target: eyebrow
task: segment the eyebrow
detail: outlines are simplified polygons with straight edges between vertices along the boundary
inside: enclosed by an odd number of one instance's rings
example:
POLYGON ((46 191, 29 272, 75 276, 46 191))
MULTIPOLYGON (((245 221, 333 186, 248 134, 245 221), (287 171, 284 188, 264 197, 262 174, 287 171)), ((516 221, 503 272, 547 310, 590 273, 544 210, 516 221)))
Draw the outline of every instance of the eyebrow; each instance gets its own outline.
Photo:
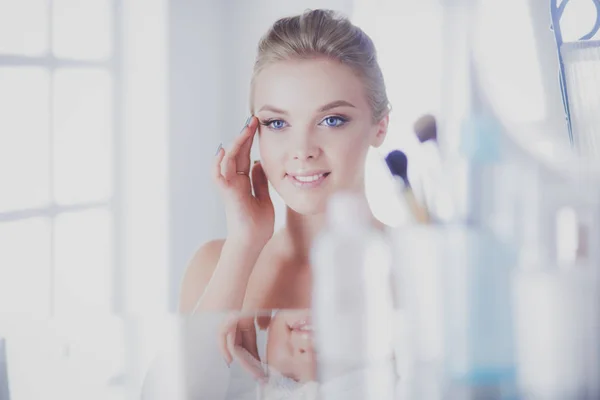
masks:
POLYGON ((288 112, 284 110, 282 110, 270 105, 266 105, 262 107, 261 108, 258 112, 265 111, 271 111, 275 113, 281 114, 288 115, 288 112))
MULTIPOLYGON (((349 107, 356 108, 354 105, 347 101, 343 100, 338 100, 327 104, 319 108, 318 112, 324 112, 335 108, 342 107, 349 107)), ((280 114, 288 115, 288 112, 270 105, 266 105, 261 108, 258 112, 265 111, 269 111, 280 114)))
POLYGON ((356 108, 354 105, 346 101, 342 100, 337 100, 339 101, 334 101, 325 105, 319 109, 319 112, 324 112, 335 108, 342 107, 349 107, 356 108))

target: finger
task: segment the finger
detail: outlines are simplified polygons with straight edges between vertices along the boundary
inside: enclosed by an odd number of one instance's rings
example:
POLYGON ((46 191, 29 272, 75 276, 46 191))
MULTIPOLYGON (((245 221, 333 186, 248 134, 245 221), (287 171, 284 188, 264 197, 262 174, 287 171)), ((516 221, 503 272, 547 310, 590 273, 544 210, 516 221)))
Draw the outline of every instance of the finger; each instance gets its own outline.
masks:
POLYGON ((226 182, 230 182, 237 176, 236 169, 236 163, 234 158, 230 157, 230 153, 226 153, 221 163, 221 173, 223 177, 226 182))
POLYGON ((224 183, 224 178, 222 174, 221 168, 221 164, 225 154, 224 148, 220 147, 216 154, 215 159, 213 166, 213 179, 216 184, 220 186, 224 183))
POLYGON ((266 383, 267 375, 263 368, 262 363, 245 349, 238 346, 233 349, 233 353, 237 362, 242 366, 242 368, 252 375, 252 377, 262 383, 266 383))
POLYGON ((249 132, 249 136, 247 140, 241 146, 236 157, 236 171, 242 171, 248 173, 250 172, 251 164, 250 166, 251 158, 251 150, 257 130, 258 126, 258 118, 251 116, 248 124, 246 128, 249 132))
POLYGON ((232 364, 231 363, 235 357, 235 346, 236 348, 235 341, 236 333, 234 332, 228 332, 225 336, 224 334, 227 351, 230 357, 229 360, 229 364, 232 364))
POLYGON ((250 317, 246 317, 239 320, 237 325, 237 329, 236 344, 240 345, 244 345, 245 341, 244 337, 248 331, 249 332, 255 331, 254 320, 254 316, 250 317))
POLYGON ((260 360, 260 356, 258 352, 257 336, 255 328, 247 331, 245 331, 242 336, 243 346, 248 352, 258 360, 260 360))
POLYGON ((258 160, 254 165, 252 169, 252 183, 255 195, 260 201, 271 202, 271 199, 269 193, 268 180, 265 173, 261 163, 258 160))
POLYGON ((226 362, 229 366, 233 360, 233 356, 228 345, 227 341, 228 337, 235 334, 237 327, 237 316, 233 315, 225 318, 225 319, 219 330, 218 339, 219 350, 220 350, 226 362))
POLYGON ((240 320, 238 324, 238 333, 239 343, 237 340, 236 343, 242 346, 254 356, 255 358, 260 360, 260 357, 258 353, 257 341, 256 336, 256 328, 255 323, 256 315, 251 316, 240 320))
POLYGON ((228 366, 232 363, 233 359, 233 356, 229 348, 227 341, 227 339, 230 334, 231 333, 224 333, 219 335, 218 340, 219 350, 223 356, 228 366))

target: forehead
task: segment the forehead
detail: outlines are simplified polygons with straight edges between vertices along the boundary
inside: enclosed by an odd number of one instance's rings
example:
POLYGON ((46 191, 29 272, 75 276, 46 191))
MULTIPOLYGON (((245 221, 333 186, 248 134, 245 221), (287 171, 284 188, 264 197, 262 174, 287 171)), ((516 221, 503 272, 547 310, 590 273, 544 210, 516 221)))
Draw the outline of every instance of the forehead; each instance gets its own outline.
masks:
POLYGON ((291 112, 302 111, 313 112, 320 106, 334 101, 343 100, 350 102, 358 108, 368 109, 364 86, 360 78, 347 66, 335 61, 326 59, 311 59, 307 60, 293 60, 277 62, 267 66, 256 76, 254 83, 253 102, 255 113, 264 105, 268 104, 291 112))

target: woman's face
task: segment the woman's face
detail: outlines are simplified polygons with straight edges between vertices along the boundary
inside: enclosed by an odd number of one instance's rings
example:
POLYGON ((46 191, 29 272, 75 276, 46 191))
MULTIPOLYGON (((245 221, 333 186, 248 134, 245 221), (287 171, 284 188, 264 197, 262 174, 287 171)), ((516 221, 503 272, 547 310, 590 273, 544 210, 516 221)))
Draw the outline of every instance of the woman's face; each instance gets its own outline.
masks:
POLYGON ((364 84, 349 67, 328 59, 312 59, 283 61, 268 65, 255 78, 253 96, 254 114, 259 120, 259 142, 262 165, 271 184, 290 208, 304 215, 316 214, 324 211, 329 197, 333 193, 341 190, 350 191, 364 191, 364 168, 367 152, 370 146, 379 146, 385 137, 388 119, 387 115, 377 123, 373 123, 372 112, 367 100, 364 84))
POLYGON ((316 377, 316 359, 312 339, 312 329, 310 319, 310 312, 306 310, 283 310, 276 313, 269 324, 266 355, 268 365, 283 375, 299 382, 315 381, 316 377))

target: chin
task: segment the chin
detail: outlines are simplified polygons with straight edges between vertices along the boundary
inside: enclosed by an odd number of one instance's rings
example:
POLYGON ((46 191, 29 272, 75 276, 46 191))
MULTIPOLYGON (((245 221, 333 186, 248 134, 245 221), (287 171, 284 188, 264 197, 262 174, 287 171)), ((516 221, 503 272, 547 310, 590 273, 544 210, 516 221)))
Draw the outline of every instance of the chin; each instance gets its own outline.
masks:
POLYGON ((318 215, 326 212, 327 208, 327 201, 329 196, 299 195, 292 194, 283 198, 286 205, 288 207, 298 214, 307 216, 318 215))

